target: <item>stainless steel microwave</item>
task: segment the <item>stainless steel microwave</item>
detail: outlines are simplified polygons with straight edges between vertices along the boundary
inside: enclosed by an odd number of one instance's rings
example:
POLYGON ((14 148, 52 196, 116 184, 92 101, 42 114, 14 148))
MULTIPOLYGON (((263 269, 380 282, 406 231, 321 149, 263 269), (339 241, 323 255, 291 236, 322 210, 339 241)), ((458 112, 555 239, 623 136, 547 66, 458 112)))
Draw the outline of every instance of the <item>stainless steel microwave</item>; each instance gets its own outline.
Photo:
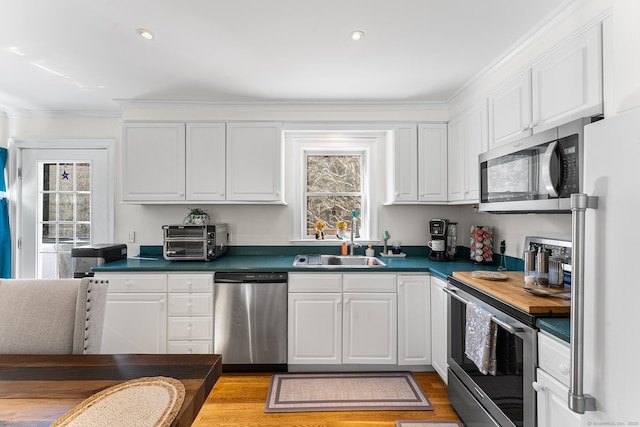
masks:
POLYGON ((480 194, 479 210, 486 212, 570 212, 570 194, 582 192, 583 162, 583 130, 585 125, 591 122, 591 119, 580 119, 489 151, 479 155, 480 194))
POLYGON ((228 228, 227 224, 215 224, 211 225, 163 225, 163 232, 164 237, 163 246, 163 255, 166 260, 196 260, 207 261, 212 260, 222 255, 227 251, 228 236, 228 228))

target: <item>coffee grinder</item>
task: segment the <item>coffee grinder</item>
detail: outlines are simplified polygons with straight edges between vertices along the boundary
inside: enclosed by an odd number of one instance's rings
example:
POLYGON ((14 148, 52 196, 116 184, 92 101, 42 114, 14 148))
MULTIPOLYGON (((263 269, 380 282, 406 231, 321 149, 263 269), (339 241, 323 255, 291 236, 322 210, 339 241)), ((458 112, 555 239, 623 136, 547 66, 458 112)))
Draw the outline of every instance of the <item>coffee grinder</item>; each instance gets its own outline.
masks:
POLYGON ((447 261, 447 255, 446 251, 447 241, 448 221, 445 219, 431 219, 429 222, 429 231, 432 239, 428 243, 428 245, 431 249, 429 256, 430 259, 436 261, 447 261))

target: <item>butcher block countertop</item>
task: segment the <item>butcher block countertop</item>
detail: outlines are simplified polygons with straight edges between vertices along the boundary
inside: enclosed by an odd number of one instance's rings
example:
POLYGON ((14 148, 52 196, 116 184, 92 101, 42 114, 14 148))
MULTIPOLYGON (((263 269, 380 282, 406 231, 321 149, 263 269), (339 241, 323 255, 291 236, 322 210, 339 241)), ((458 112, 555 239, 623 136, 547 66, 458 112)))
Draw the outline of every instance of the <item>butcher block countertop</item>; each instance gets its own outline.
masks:
POLYGON ((479 279, 472 277, 472 272, 453 272, 453 277, 464 282, 469 285, 502 301, 525 312, 535 316, 542 315, 568 315, 570 312, 571 301, 560 298, 535 296, 529 293, 524 290, 524 272, 507 271, 503 272, 508 278, 505 280, 493 280, 479 279))

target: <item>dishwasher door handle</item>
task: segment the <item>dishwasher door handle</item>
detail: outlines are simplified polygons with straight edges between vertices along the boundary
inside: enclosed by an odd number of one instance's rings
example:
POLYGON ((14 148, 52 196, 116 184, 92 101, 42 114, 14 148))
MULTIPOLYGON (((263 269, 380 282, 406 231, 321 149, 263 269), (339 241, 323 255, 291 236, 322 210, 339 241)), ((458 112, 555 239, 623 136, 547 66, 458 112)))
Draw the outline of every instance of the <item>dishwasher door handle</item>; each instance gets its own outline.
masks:
POLYGON ((246 283, 245 281, 237 279, 232 279, 216 278, 215 281, 215 283, 236 283, 240 284, 241 283, 246 283))

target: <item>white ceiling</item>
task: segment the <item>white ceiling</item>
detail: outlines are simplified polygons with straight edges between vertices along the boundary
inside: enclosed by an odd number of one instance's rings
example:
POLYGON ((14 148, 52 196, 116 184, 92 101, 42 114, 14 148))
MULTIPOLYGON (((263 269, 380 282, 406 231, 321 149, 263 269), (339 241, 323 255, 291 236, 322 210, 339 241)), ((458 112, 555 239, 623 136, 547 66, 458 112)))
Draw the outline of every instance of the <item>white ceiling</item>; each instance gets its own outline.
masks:
POLYGON ((467 82, 509 49, 520 39, 566 4, 567 0, 0 0, 0 112, 50 111, 118 112, 120 107, 113 99, 127 99, 228 102, 445 102, 467 82), (151 29, 156 37, 151 41, 142 40, 135 32, 140 27, 151 29), (357 43, 349 38, 352 30, 363 30, 366 36, 357 43))

